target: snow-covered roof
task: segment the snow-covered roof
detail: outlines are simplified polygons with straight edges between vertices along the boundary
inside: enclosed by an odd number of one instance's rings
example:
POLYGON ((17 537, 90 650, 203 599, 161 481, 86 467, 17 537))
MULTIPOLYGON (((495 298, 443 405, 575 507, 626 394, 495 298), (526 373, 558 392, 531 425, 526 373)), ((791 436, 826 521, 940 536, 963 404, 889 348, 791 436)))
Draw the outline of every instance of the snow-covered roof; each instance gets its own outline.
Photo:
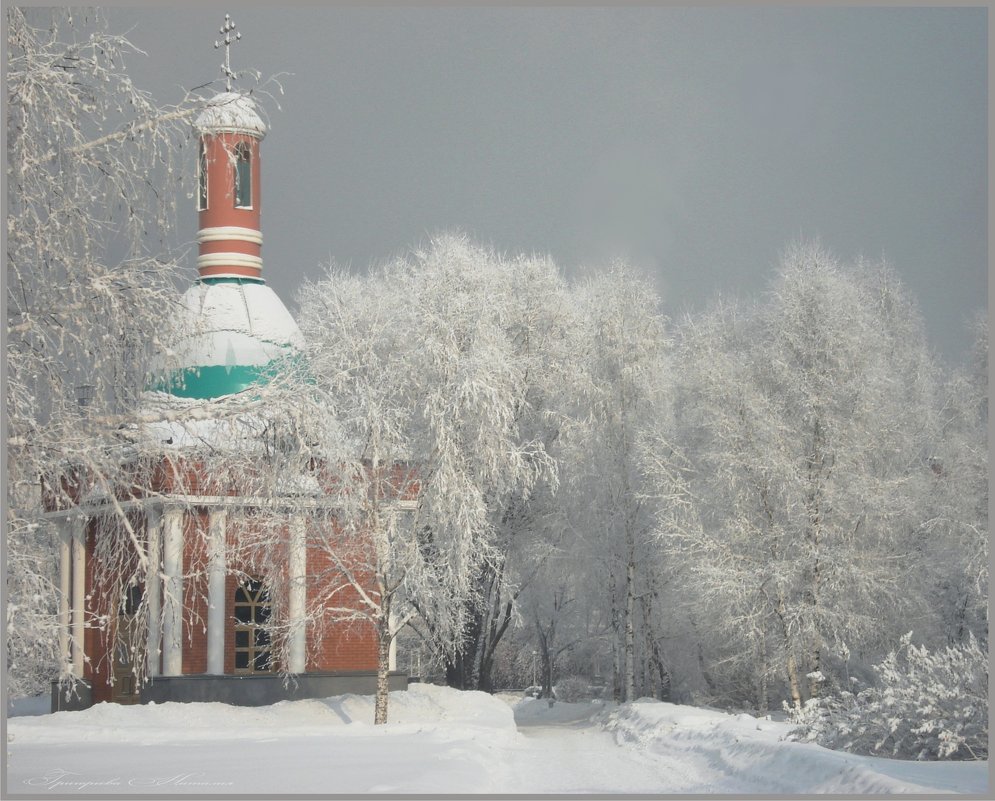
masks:
POLYGON ((222 92, 211 99, 195 120, 194 127, 200 133, 210 133, 231 132, 248 134, 262 139, 268 130, 257 112, 254 102, 246 95, 233 92, 222 92))
POLYGON ((165 443, 175 449, 187 449, 208 446, 214 451, 245 451, 260 448, 259 434, 266 426, 265 418, 252 412, 238 413, 231 397, 211 399, 186 398, 163 392, 150 391, 143 394, 142 403, 143 411, 149 418, 162 413, 162 419, 150 421, 141 425, 137 432, 138 438, 158 447, 165 443), (188 412, 177 420, 177 412, 188 412))
POLYGON ((273 349, 299 348, 304 345, 303 337, 296 323, 277 294, 265 284, 249 281, 208 279, 194 284, 185 292, 182 300, 187 318, 183 327, 190 335, 183 347, 185 358, 183 366, 196 366, 226 364, 264 364, 279 354, 273 349))
POLYGON ((191 286, 183 296, 178 336, 171 346, 169 359, 159 359, 152 372, 158 376, 156 387, 177 395, 199 398, 208 398, 239 393, 253 385, 266 382, 283 359, 291 356, 303 347, 304 340, 296 323, 276 293, 263 283, 249 280, 207 278, 191 286))

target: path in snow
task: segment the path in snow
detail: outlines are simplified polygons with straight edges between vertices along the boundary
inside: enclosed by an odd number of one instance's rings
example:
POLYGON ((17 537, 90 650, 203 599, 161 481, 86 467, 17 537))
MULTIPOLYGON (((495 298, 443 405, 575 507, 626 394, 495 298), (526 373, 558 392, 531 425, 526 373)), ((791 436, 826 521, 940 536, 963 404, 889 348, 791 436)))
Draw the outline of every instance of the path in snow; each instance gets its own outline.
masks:
POLYGON ((591 719, 600 709, 582 704, 557 704, 551 710, 544 701, 519 705, 516 709, 516 722, 525 742, 520 750, 511 756, 514 778, 509 792, 551 793, 574 793, 689 794, 696 793, 765 794, 791 792, 790 788, 773 776, 725 771, 705 754, 681 752, 653 751, 634 744, 619 742, 619 738, 591 719))
MULTIPOLYGON (((733 792, 732 785, 721 788, 710 782, 702 783, 704 776, 711 776, 713 771, 699 772, 686 761, 618 745, 613 734, 605 731, 590 721, 591 708, 561 705, 553 710, 532 710, 530 705, 519 709, 515 719, 525 741, 508 756, 511 774, 508 792, 537 794, 550 793, 615 793, 648 794, 706 792, 733 792)), ((762 788, 737 784, 734 791, 741 793, 760 792, 762 788)))

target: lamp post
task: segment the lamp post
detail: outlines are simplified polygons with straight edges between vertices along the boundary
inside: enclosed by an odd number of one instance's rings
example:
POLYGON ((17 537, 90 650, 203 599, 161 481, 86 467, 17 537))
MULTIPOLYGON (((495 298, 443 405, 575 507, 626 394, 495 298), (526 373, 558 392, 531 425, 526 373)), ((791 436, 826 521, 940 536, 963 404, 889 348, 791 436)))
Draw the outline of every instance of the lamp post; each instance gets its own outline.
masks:
POLYGON ((538 653, 536 650, 532 650, 532 686, 535 686, 537 682, 537 659, 538 653))

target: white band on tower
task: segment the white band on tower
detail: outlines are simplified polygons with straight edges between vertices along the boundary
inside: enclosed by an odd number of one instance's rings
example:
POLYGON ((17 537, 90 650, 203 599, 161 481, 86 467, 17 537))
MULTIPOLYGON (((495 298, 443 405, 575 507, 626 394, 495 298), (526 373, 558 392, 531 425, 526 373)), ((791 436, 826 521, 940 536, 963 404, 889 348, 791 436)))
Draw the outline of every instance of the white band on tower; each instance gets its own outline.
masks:
POLYGON ((197 243, 231 240, 248 242, 262 246, 262 237, 261 232, 255 229, 235 226, 221 226, 200 229, 197 234, 197 243))
POLYGON ((221 266, 231 266, 244 267, 262 271, 262 258, 245 254, 227 252, 229 253, 214 253, 198 256, 197 263, 198 269, 221 266))

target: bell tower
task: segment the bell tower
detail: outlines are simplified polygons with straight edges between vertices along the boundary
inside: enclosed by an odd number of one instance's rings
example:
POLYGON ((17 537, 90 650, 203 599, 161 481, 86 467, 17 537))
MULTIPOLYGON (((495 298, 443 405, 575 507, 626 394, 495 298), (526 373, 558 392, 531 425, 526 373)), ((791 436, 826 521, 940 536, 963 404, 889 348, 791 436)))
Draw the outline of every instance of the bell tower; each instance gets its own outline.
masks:
POLYGON ((232 79, 236 77, 230 66, 230 46, 242 36, 234 31, 235 23, 226 14, 224 26, 219 30, 224 38, 215 42, 215 47, 225 46, 225 60, 222 70, 227 80, 226 91, 212 98, 194 124, 199 137, 197 200, 199 219, 197 267, 201 278, 236 278, 262 282, 262 237, 260 225, 261 197, 260 144, 267 131, 250 97, 232 91, 232 79))
POLYGON ((225 60, 221 68, 227 80, 226 89, 208 101, 193 123, 198 140, 198 180, 196 203, 198 210, 198 278, 183 296, 176 342, 152 365, 154 378, 150 388, 177 397, 205 400, 233 395, 267 383, 304 345, 301 333, 288 310, 262 277, 260 146, 267 130, 250 96, 234 90, 232 82, 236 75, 230 68, 230 46, 240 38, 230 17, 226 15, 221 41, 215 41, 215 47, 225 46, 225 60))

